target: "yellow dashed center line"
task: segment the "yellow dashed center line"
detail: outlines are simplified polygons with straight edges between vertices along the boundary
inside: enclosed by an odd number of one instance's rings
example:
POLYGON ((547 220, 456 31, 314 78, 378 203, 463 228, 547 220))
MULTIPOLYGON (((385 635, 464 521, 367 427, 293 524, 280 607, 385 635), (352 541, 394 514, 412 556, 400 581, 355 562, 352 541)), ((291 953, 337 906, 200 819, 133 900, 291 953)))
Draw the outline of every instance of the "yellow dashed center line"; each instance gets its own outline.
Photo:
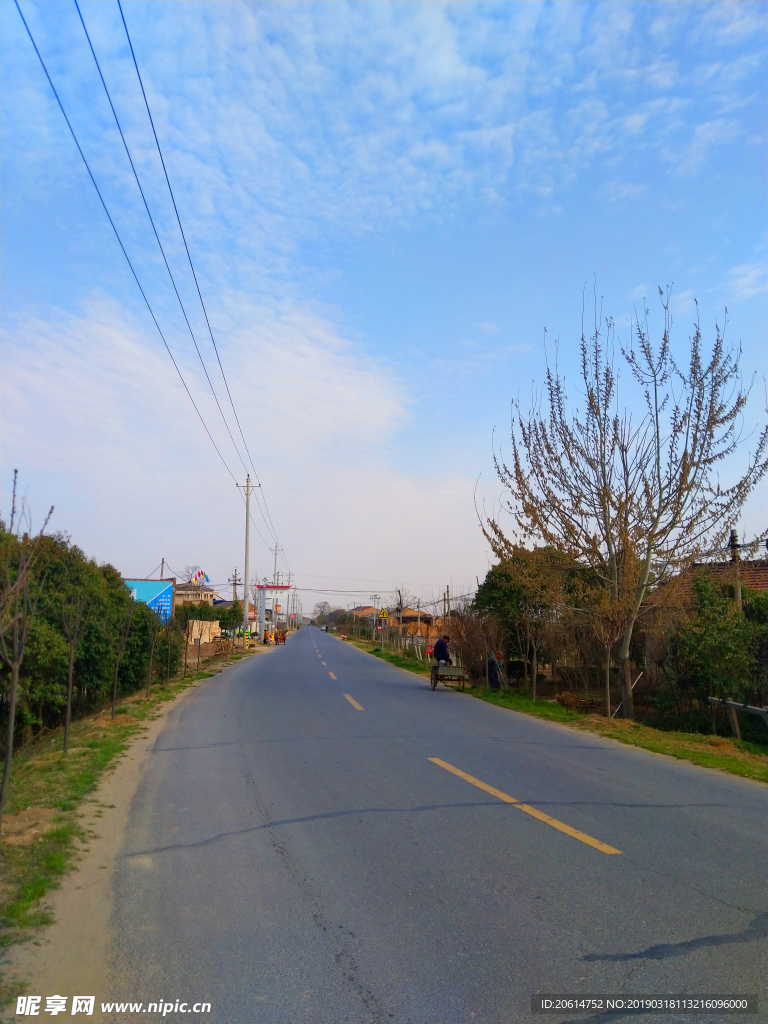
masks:
POLYGON ((321 663, 322 665, 327 667, 326 663, 323 660, 321 663))
POLYGON ((513 797, 479 780, 438 758, 429 758, 430 761, 504 802, 512 805, 523 812, 580 841, 606 854, 620 854, 620 851, 554 818, 535 808, 520 802, 513 797))
POLYGON ((358 703, 348 694, 344 694, 344 696, 354 708, 361 711, 365 709, 358 703))
POLYGON ((329 673, 329 675, 332 679, 336 680, 337 677, 335 675, 331 670, 329 673))

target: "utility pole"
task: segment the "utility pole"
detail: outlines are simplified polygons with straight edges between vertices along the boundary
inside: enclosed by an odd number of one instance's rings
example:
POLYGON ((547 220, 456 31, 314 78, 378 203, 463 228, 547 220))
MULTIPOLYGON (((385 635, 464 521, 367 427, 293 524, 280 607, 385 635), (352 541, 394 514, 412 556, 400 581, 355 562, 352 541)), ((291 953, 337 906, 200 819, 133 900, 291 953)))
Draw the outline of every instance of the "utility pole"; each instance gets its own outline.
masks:
POLYGON ((273 584, 277 584, 277 566, 278 554, 280 550, 281 550, 276 542, 275 548, 273 549, 274 553, 274 563, 273 580, 273 584))
MULTIPOLYGON (((249 535, 250 513, 250 495, 251 491, 250 476, 247 474, 245 488, 245 541, 244 574, 243 582, 244 588, 243 613, 243 646, 246 650, 246 637, 249 626, 249 597, 248 593, 249 579, 249 535)), ((236 485, 239 487, 243 485, 236 485)))
POLYGON ((160 578, 161 580, 164 579, 164 573, 165 561, 164 556, 161 561, 161 565, 160 578))
POLYGON ((375 629, 377 621, 377 613, 379 598, 379 594, 374 594, 369 596, 372 602, 373 602, 374 610, 372 618, 372 635, 371 639, 375 642, 375 629))
POLYGON ((736 529, 732 529, 730 535, 731 561, 734 567, 735 572, 734 593, 737 609, 741 613, 743 609, 741 584, 739 562, 740 562, 739 549, 741 546, 738 541, 738 534, 736 529))
POLYGON ((242 582, 238 577, 238 571, 236 567, 233 572, 233 576, 229 578, 229 581, 232 585, 233 589, 232 596, 232 600, 234 604, 237 600, 237 588, 242 582))

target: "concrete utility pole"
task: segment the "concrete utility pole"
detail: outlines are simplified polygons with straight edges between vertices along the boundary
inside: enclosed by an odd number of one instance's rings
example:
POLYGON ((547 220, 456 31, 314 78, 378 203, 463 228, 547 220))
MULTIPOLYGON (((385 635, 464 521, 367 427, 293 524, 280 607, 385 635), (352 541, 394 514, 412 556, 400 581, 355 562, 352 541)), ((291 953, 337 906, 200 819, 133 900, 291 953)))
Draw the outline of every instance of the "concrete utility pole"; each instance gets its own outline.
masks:
POLYGON ((377 619, 377 614, 379 598, 379 594, 374 594, 369 596, 373 604, 374 611, 372 618, 372 640, 376 641, 375 635, 377 619))
POLYGON ((164 579, 164 572, 165 560, 166 559, 162 558, 161 563, 160 580, 164 579))
POLYGON ((281 550, 276 542, 275 548, 273 549, 274 553, 274 561, 273 580, 273 584, 277 584, 277 566, 278 554, 280 550, 281 550))
POLYGON ((238 577, 238 572, 236 568, 234 569, 233 576, 229 580, 233 587, 232 598, 233 604, 237 599, 237 588, 242 581, 238 577))
POLYGON ((259 595, 258 617, 259 619, 259 640, 262 640, 265 628, 266 593, 267 583, 267 578, 265 577, 262 581, 262 586, 259 595))
POLYGON ((734 566, 735 573, 734 592, 735 599, 738 611, 742 612, 743 608, 742 599, 742 591, 739 567, 740 558, 739 553, 740 546, 736 529, 732 529, 730 535, 731 561, 734 566))
POLYGON ((245 519, 245 546, 244 569, 244 577, 243 581, 244 587, 243 614, 243 647, 246 648, 246 637, 249 626, 249 597, 248 593, 249 579, 249 535, 250 513, 250 496, 251 488, 249 475, 247 475, 245 489, 246 500, 245 505, 246 512, 245 519))

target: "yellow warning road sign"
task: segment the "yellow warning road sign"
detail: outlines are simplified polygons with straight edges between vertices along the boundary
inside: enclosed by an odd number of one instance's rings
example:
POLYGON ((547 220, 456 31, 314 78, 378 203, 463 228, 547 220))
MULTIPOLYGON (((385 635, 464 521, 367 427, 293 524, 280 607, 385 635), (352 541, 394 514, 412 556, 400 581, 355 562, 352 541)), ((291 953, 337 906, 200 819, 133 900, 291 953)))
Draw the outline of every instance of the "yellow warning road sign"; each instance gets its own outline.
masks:
POLYGON ((384 619, 388 618, 388 614, 386 610, 382 608, 378 615, 379 620, 380 619, 384 619))

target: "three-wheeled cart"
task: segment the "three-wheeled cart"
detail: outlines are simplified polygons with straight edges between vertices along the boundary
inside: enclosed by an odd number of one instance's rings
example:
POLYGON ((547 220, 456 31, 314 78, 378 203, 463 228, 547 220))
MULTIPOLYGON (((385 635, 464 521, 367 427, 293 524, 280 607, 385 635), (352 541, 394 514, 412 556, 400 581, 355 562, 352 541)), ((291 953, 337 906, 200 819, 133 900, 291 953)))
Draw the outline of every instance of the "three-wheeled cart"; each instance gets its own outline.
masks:
POLYGON ((435 691, 438 682, 454 682, 458 684, 458 689, 463 691, 468 672, 464 666, 442 665, 432 665, 431 670, 430 681, 431 689, 435 691))

